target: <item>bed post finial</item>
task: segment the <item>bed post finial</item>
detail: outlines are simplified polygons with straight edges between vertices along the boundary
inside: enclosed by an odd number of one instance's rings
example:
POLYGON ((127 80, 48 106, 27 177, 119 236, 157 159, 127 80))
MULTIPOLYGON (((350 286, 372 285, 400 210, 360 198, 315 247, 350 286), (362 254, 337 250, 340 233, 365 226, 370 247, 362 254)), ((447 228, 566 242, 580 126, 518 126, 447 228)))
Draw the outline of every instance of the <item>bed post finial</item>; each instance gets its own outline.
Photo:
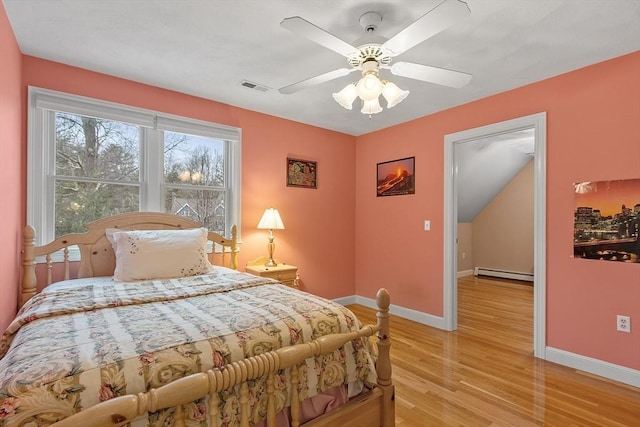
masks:
POLYGON ((377 319, 377 333, 378 359, 376 365, 377 379, 378 385, 383 392, 382 416, 381 425, 383 427, 395 426, 394 393, 394 387, 391 381, 392 370, 390 356, 390 348, 389 317, 390 297, 389 293, 384 287, 377 292, 376 299, 378 310, 376 315, 377 319))
POLYGON ((23 258, 22 262, 23 270, 20 299, 18 302, 18 308, 22 307, 30 298, 36 294, 37 290, 37 281, 35 271, 34 251, 35 243, 35 231, 33 227, 29 225, 25 225, 23 232, 23 258))
POLYGON ((376 303, 378 307, 382 310, 388 311, 390 304, 390 296, 388 291, 384 288, 380 288, 377 293, 376 296, 376 303))
POLYGON ((382 359, 382 363, 377 363, 378 384, 387 385, 391 384, 391 366, 389 352, 390 348, 389 325, 389 315, 390 297, 388 292, 385 288, 381 288, 377 293, 376 304, 377 302, 378 310, 376 315, 378 329, 377 340, 379 351, 379 358, 382 359))

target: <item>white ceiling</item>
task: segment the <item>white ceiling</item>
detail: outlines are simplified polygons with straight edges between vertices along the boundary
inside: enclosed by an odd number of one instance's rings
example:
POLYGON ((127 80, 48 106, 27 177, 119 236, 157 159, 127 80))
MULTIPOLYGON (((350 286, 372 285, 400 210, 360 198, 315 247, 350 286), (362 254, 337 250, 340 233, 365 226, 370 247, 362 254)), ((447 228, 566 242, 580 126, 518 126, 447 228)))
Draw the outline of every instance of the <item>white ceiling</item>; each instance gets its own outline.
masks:
POLYGON ((361 135, 640 49, 640 0, 468 0, 470 16, 396 57, 394 61, 408 61, 466 72, 473 75, 470 83, 460 90, 390 75, 384 76, 411 93, 400 105, 369 118, 357 109, 348 112, 330 97, 354 78, 355 73, 291 95, 280 94, 276 89, 347 65, 345 57, 280 27, 283 17, 300 16, 351 44, 365 35, 357 20, 363 13, 372 10, 380 12, 384 18, 377 32, 386 38, 391 37, 439 4, 441 0, 161 0, 3 0, 15 36, 23 53, 205 98, 353 135, 361 135), (240 85, 245 79, 272 89, 262 93, 240 85))
MULTIPOLYGON (((640 49, 640 0, 467 0, 471 15, 393 59, 467 72, 473 75, 469 84, 459 90, 382 73, 384 77, 412 93, 400 104, 369 118, 356 108, 350 112, 337 104, 330 96, 358 77, 357 72, 294 94, 282 95, 277 89, 332 70, 349 66, 345 57, 280 27, 282 19, 298 15, 356 47, 365 35, 358 18, 367 11, 377 11, 384 16, 376 34, 388 39, 440 4, 442 0, 172 0, 3 0, 14 34, 23 53, 337 131, 353 135, 368 133, 615 57, 640 49), (263 93, 240 85, 243 79, 270 88, 263 93)), ((509 135, 510 142, 498 137, 457 147, 459 222, 470 222, 531 158, 533 139, 532 135, 509 135)))

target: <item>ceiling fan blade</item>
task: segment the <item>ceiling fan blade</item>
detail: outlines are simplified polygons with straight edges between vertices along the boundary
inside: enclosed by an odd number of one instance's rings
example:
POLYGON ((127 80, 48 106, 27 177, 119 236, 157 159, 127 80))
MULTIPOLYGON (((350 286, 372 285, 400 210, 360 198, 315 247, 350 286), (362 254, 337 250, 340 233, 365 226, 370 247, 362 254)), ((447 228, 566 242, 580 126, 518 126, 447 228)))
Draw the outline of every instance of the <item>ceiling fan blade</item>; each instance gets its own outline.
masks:
POLYGON ((346 68, 340 68, 299 82, 289 85, 279 89, 279 92, 283 94, 289 94, 326 82, 347 75, 353 71, 357 70, 357 68, 348 69, 346 68))
POLYGON ((299 35, 317 43, 342 55, 347 57, 355 51, 357 50, 355 47, 320 28, 300 17, 296 16, 295 17, 285 18, 280 25, 285 28, 299 35))
POLYGON ((390 68, 392 74, 438 84, 455 88, 459 88, 465 86, 470 80, 472 75, 467 73, 429 66, 407 62, 396 62, 390 68))
POLYGON ((465 2, 458 0, 446 0, 441 3, 404 29, 383 44, 382 47, 391 57, 396 56, 402 53, 454 24, 463 18, 470 15, 470 10, 465 2))

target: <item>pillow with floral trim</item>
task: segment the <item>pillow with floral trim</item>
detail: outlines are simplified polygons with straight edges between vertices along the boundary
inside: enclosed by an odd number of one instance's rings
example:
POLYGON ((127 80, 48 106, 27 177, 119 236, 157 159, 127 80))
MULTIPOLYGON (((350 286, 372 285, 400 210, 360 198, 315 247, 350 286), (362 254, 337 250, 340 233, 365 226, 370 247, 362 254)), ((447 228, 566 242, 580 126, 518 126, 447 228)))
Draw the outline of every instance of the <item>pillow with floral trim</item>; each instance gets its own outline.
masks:
POLYGON ((174 230, 149 230, 115 231, 110 235, 115 254, 116 264, 113 280, 122 281, 149 280, 192 276, 205 273, 211 270, 212 266, 208 259, 206 250, 208 232, 206 228, 196 228, 198 229, 174 230))

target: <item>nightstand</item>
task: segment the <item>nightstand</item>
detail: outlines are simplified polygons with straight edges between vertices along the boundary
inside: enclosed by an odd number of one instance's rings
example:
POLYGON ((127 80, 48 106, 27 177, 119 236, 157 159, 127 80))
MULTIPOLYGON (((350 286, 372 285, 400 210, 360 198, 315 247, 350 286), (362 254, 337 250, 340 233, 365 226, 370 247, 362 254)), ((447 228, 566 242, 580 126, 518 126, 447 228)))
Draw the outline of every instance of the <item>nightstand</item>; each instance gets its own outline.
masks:
POLYGON ((276 259, 277 265, 272 267, 265 266, 267 259, 266 257, 259 257, 261 258, 248 262, 245 268, 245 272, 262 277, 267 277, 275 279, 287 286, 297 288, 299 279, 297 273, 298 267, 292 265, 281 263, 276 259))

